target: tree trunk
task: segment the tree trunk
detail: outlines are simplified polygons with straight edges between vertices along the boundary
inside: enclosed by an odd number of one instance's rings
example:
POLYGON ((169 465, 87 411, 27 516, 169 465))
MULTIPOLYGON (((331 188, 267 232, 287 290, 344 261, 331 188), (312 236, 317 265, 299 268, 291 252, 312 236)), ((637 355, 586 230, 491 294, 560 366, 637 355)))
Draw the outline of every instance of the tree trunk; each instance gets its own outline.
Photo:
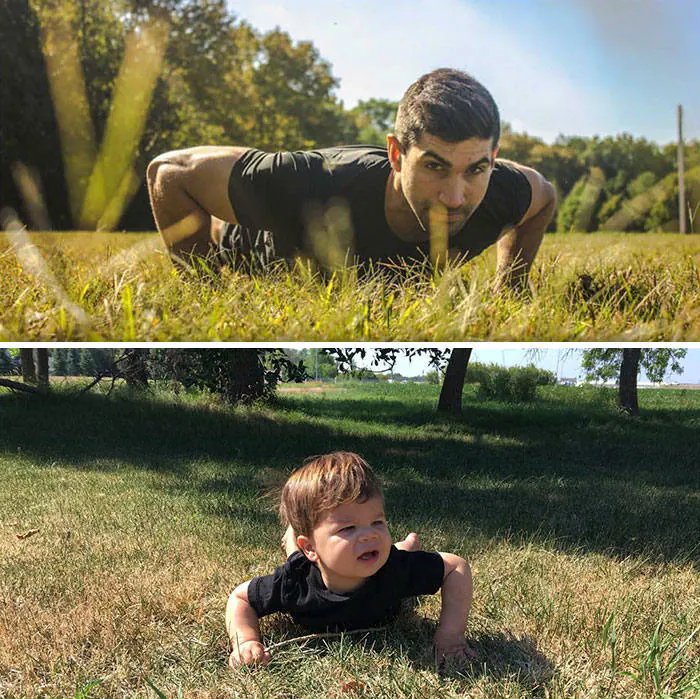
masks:
POLYGON ((472 348, 454 348, 451 353, 446 370, 439 399, 438 408, 438 412, 444 412, 455 415, 461 415, 462 409, 462 396, 466 373, 472 350, 472 348))
POLYGON ((35 350, 36 354, 36 363, 38 387, 43 392, 48 392, 49 388, 49 356, 48 349, 44 348, 38 348, 35 350))
POLYGON ((20 348, 20 354, 22 377, 24 383, 33 384, 37 383, 36 371, 33 354, 33 350, 30 348, 20 348))
POLYGON ((222 392, 229 401, 234 404, 239 402, 248 403, 264 397, 266 389, 265 371, 260 359, 259 351, 255 349, 235 349, 227 351, 226 364, 227 379, 222 387, 222 392))
POLYGON ((623 348, 623 353, 619 381, 618 406, 620 410, 630 415, 634 416, 639 415, 637 385, 637 379, 641 354, 641 349, 633 348, 623 348))
POLYGON ((130 390, 143 390, 147 389, 150 376, 147 361, 148 353, 148 349, 126 349, 124 353, 125 355, 125 363, 123 369, 123 376, 130 390))

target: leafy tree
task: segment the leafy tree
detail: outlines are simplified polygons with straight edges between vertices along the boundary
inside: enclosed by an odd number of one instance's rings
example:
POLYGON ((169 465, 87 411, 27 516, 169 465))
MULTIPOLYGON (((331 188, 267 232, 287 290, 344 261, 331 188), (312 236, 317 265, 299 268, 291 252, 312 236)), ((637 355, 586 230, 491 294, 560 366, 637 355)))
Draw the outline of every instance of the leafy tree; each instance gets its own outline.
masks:
POLYGON ((301 363, 309 374, 309 378, 330 379, 337 377, 339 372, 338 367, 333 357, 329 354, 321 350, 315 349, 285 349, 284 351, 291 361, 297 364, 301 363))
POLYGON ((537 386, 547 380, 541 370, 531 365, 526 367, 506 367, 490 365, 479 385, 479 393, 482 397, 513 402, 528 402, 535 399, 537 386))
POLYGON ((96 370, 96 365, 93 354, 93 350, 87 349, 83 349, 79 351, 78 370, 80 376, 89 376, 94 374, 96 370))
POLYGON ((639 415, 637 388, 638 370, 642 367, 651 381, 660 382, 668 372, 682 373, 683 368, 679 361, 686 355, 686 349, 664 349, 643 348, 617 349, 611 348, 584 350, 581 364, 589 380, 596 379, 607 380, 618 376, 618 408, 629 415, 639 415))
MULTIPOLYGON (((400 353, 404 353, 408 358, 427 354, 431 365, 437 369, 446 365, 443 383, 438 405, 439 411, 455 415, 461 415, 464 380, 472 348, 456 348, 452 350, 435 348, 379 348, 372 351, 372 365, 377 366, 385 366, 392 370, 400 353)), ((364 348, 335 348, 324 350, 334 356, 342 371, 351 366, 357 356, 364 358, 368 355, 364 348)))
POLYGON ((79 375, 79 349, 75 348, 70 348, 64 351, 68 352, 67 353, 66 358, 66 366, 65 370, 66 372, 65 376, 75 376, 79 375))
POLYGON ((127 350, 124 371, 125 378, 135 386, 146 388, 152 379, 169 380, 177 385, 206 389, 220 396, 229 403, 248 403, 260 399, 268 399, 274 396, 278 383, 285 381, 300 381, 307 377, 303 364, 292 362, 283 350, 271 349, 185 349, 127 350))
POLYGON ((11 354, 9 350, 4 348, 0 348, 0 375, 14 375, 18 373, 18 363, 15 357, 11 354))
POLYGON ((55 376, 66 376, 67 374, 66 368, 67 364, 66 350, 59 348, 51 351, 50 362, 51 373, 55 376))
MULTIPOLYGON (((40 173, 51 220, 66 229, 76 221, 84 192, 111 115, 115 110, 115 89, 129 37, 155 18, 166 21, 169 33, 162 71, 150 98, 150 110, 133 159, 135 181, 128 185, 136 196, 122 223, 141 230, 152 226, 143 176, 146 162, 162 151, 205 143, 248 144, 266 148, 304 148, 354 140, 358 130, 333 92, 339 83, 312 43, 295 41, 280 29, 262 35, 232 14, 223 0, 66 0, 60 4, 49 0, 9 0, 0 4, 0 101, 13 109, 1 110, 0 136, 4 142, 0 199, 25 213, 21 196, 12 182, 10 165, 21 161, 40 173), (48 78, 64 78, 58 91, 71 125, 59 124, 48 78), (63 35, 56 30, 50 70, 42 50, 41 28, 65 28, 63 35), (80 68, 76 76, 68 70, 75 54, 80 68), (63 162, 56 155, 62 152, 59 131, 67 152, 63 162), (65 181, 71 184, 71 204, 69 208, 65 181)), ((131 69, 143 70, 147 56, 141 51, 131 69)))
POLYGON ((398 102, 382 99, 373 98, 365 101, 359 101, 358 105, 349 112, 349 116, 355 120, 357 131, 356 141, 363 144, 386 145, 386 137, 394 128, 398 106, 398 102))

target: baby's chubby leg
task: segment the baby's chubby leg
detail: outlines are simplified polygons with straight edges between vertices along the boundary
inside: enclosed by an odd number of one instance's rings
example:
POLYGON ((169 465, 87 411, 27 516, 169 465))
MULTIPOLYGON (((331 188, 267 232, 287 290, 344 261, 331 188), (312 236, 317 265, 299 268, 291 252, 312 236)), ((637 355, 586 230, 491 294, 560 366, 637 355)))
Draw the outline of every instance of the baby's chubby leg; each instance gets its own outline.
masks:
POLYGON ((405 539, 399 542, 395 543, 396 548, 400 550, 409 551, 417 551, 422 549, 420 538, 416 532, 412 532, 407 535, 405 539))

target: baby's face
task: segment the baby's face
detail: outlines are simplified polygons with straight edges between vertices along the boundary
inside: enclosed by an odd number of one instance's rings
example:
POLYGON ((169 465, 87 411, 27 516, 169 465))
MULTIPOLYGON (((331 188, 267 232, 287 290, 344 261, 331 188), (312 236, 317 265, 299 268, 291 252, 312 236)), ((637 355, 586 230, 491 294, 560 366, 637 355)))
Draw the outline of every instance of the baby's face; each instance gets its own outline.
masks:
POLYGON ((347 592, 359 586, 364 580, 377 572, 387 561, 392 543, 385 516, 383 498, 378 496, 364 502, 354 502, 341 505, 328 512, 315 528, 310 539, 313 550, 312 555, 306 555, 318 564, 327 587, 336 592, 347 592))

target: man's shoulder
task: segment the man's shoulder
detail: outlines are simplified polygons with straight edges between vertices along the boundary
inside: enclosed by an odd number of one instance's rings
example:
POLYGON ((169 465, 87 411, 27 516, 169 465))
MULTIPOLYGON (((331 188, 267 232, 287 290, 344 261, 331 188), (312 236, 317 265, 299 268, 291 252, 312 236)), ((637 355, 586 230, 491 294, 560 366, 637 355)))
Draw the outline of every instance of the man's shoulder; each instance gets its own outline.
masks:
POLYGON ((321 149, 316 151, 323 159, 326 171, 341 185, 350 183, 367 174, 375 174, 381 178, 387 175, 390 168, 387 149, 378 146, 366 145, 347 145, 321 149))
POLYGON ((527 177, 519 164, 513 161, 502 159, 496 159, 485 197, 480 207, 484 213, 492 216, 500 222, 506 224, 513 224, 520 220, 529 206, 532 195, 532 189, 527 177))
POLYGON ((492 174, 492 178, 496 178, 497 181, 523 183, 527 183, 527 179, 520 164, 511 160, 497 158, 494 163, 494 169, 492 174))
POLYGON ((388 153, 386 147, 366 144, 357 144, 353 145, 344 145, 322 148, 315 151, 311 151, 319 154, 327 161, 332 163, 345 164, 361 163, 370 166, 374 164, 388 162, 388 153))

